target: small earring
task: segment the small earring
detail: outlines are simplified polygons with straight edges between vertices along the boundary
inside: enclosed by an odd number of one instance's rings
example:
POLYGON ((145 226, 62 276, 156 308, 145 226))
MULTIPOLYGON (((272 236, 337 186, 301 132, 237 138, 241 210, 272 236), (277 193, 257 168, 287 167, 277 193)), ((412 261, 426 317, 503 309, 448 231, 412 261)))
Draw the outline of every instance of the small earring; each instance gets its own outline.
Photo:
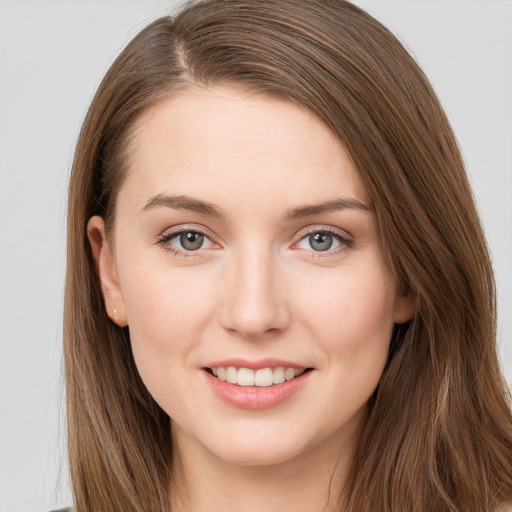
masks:
POLYGON ((117 311, 114 307, 113 312, 113 317, 115 321, 117 318, 117 311))

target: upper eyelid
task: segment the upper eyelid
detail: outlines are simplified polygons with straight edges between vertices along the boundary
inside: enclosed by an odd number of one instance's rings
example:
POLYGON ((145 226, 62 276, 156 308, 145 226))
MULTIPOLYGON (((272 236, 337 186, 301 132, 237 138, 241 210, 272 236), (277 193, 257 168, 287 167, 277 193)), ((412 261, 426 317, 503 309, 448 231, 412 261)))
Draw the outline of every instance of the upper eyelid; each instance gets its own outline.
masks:
POLYGON ((333 234, 337 234, 343 238, 352 238, 351 234, 345 230, 329 226, 320 227, 314 226, 310 228, 307 227, 301 230, 301 234, 298 239, 300 239, 307 235, 311 233, 322 232, 327 232, 333 234))
MULTIPOLYGON (((299 232, 301 234, 297 236, 297 241, 301 239, 312 232, 321 232, 323 231, 339 235, 343 238, 352 238, 352 235, 347 231, 343 229, 330 226, 313 225, 302 228, 299 232)), ((176 235, 185 232, 197 232, 212 239, 218 238, 210 234, 208 228, 198 227, 200 228, 185 225, 175 228, 177 229, 172 228, 165 230, 162 234, 158 236, 158 239, 172 235, 176 235)))
POLYGON ((157 240, 161 240, 163 238, 173 237, 184 232, 196 232, 201 234, 207 237, 213 241, 216 237, 210 234, 209 230, 205 228, 201 227, 198 228, 184 225, 186 226, 182 226, 175 228, 169 228, 165 230, 157 236, 157 240))

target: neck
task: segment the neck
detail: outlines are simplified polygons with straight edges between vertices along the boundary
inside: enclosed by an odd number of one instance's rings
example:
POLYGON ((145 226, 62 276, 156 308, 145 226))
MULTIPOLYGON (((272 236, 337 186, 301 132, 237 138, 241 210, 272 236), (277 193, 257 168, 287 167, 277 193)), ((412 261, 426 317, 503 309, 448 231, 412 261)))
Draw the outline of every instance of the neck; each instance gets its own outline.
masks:
POLYGON ((177 426, 172 425, 173 457, 173 485, 171 491, 172 512, 203 512, 213 510, 235 510, 239 512, 288 512, 331 512, 340 511, 339 502, 343 485, 345 481, 357 431, 352 431, 349 440, 345 432, 342 439, 332 437, 295 457, 289 460, 270 465, 241 465, 220 459, 177 426), (333 452, 333 446, 342 447, 337 453, 333 452))

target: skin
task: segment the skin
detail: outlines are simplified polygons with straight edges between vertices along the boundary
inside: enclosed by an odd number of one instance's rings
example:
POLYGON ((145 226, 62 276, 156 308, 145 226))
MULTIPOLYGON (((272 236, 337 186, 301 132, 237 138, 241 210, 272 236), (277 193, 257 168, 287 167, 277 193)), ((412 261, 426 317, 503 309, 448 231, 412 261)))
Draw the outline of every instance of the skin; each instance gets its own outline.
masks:
POLYGON ((129 325, 135 360, 142 379, 157 402, 171 417, 176 486, 172 490, 176 510, 310 511, 331 510, 346 473, 348 461, 367 412, 367 402, 379 382, 387 357, 393 325, 408 320, 415 310, 412 298, 399 294, 395 279, 383 255, 376 216, 367 193, 345 148, 319 120, 302 108, 280 99, 220 87, 190 90, 145 112, 135 126, 127 175, 119 191, 113 238, 106 239, 102 218, 93 216, 87 229, 100 277, 107 311, 120 326, 129 325), (306 383, 291 398, 264 410, 243 410, 219 399, 207 384, 203 367, 212 361, 235 357, 256 360, 271 356, 313 368, 306 383), (159 194, 189 195, 216 205, 225 213, 222 219, 163 205, 144 206, 159 194), (282 222, 283 213, 291 208, 325 202, 340 197, 357 201, 368 208, 347 208, 282 222), (177 236, 159 244, 162 237, 178 227, 205 232, 202 248, 188 252, 188 257, 168 251, 170 247, 186 252, 177 236), (350 242, 332 238, 332 247, 321 252, 308 235, 332 229, 350 242))

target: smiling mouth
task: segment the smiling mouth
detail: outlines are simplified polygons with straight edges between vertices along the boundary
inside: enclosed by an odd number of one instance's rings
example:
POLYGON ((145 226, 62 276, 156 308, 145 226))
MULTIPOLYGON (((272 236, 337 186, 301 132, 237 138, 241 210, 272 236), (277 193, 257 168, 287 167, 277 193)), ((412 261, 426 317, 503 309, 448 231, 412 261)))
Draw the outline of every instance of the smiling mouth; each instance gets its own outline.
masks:
POLYGON ((205 368, 206 371, 220 380, 243 387, 269 387, 283 383, 294 379, 313 369, 311 368, 303 369, 279 367, 271 368, 266 368, 255 370, 243 367, 238 368, 232 366, 228 367, 221 367, 205 368))

